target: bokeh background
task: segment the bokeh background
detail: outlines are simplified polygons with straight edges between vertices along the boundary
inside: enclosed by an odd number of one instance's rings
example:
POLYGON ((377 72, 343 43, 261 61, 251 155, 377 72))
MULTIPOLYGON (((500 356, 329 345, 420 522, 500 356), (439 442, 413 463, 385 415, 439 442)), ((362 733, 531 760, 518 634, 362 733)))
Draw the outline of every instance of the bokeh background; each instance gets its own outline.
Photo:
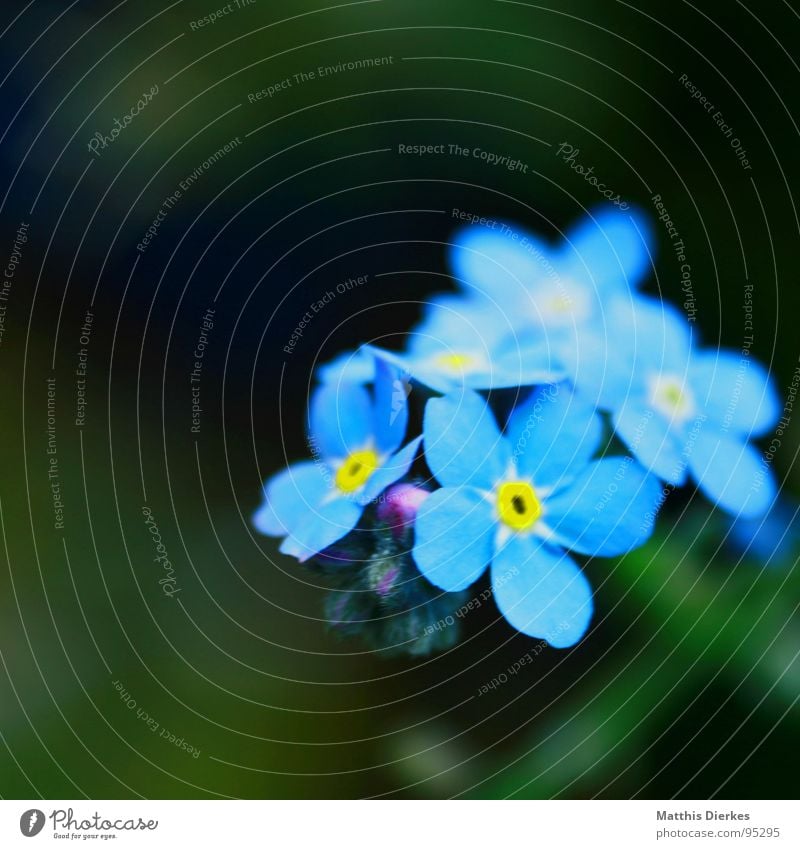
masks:
MULTIPOLYGON (((800 730, 799 581, 791 543, 770 559, 731 547, 725 520, 687 492, 673 494, 649 546, 620 560, 586 564, 597 593, 595 626, 575 650, 542 652, 505 685, 478 697, 479 690, 532 648, 486 605, 466 617, 458 646, 428 658, 386 658, 330 633, 321 617, 325 580, 287 558, 248 524, 264 478, 305 451, 303 420, 312 366, 366 339, 388 338, 412 325, 427 294, 448 288, 445 247, 456 226, 453 209, 507 220, 554 238, 601 198, 556 152, 564 142, 626 201, 651 214, 659 250, 646 289, 683 304, 681 272, 651 198, 659 193, 685 243, 697 322, 707 343, 742 348, 746 285, 753 284, 753 353, 769 366, 785 398, 798 366, 798 53, 800 18, 797 3, 634 2, 472 0, 242 3, 206 27, 191 24, 216 11, 213 0, 168 2, 10 1, 0 11, 3 111, 0 261, 5 269, 21 224, 29 226, 8 288, 0 353, 0 649, 0 792, 5 797, 433 797, 792 798, 799 790, 792 750, 800 730), (525 174, 457 155, 400 155, 397 145, 442 143, 506 154, 528 165, 525 174), (282 348, 309 304, 338 283, 364 274, 369 281, 322 309, 290 356, 282 348), (206 310, 216 310, 202 366, 200 432, 192 433, 190 371, 206 310), (136 249, 167 198, 213 153, 237 138, 241 141, 181 193, 144 252, 136 249), (174 595, 165 595, 142 507, 151 510, 174 568, 174 595), (158 93, 97 156, 87 148, 156 85, 158 93), (723 129, 680 80, 683 75, 702 91, 748 153, 745 170, 723 129), (300 80, 293 75, 378 56, 384 64, 300 80), (85 423, 75 425, 81 348, 86 348, 85 423), (62 529, 52 506, 55 480, 64 506, 62 529), (48 378, 55 378, 54 409, 48 433, 48 378), (93 315, 90 339, 81 340, 87 310, 93 315), (288 79, 272 96, 248 97, 288 79)), ((798 487, 798 422, 791 420, 772 461, 789 504, 798 487)))

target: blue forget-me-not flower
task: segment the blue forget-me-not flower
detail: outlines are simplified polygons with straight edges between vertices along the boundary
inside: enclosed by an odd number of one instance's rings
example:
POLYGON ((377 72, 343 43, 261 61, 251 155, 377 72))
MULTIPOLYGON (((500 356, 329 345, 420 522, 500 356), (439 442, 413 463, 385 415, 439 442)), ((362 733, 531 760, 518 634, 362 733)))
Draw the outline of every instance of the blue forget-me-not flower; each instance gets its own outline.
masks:
POLYGON ((477 226, 467 227, 457 235, 450 250, 450 260, 457 282, 481 302, 484 313, 499 312, 523 331, 538 327, 551 352, 557 355, 573 347, 583 328, 602 324, 604 303, 611 297, 636 297, 636 289, 651 264, 652 241, 650 229, 643 216, 635 212, 601 208, 594 211, 566 234, 561 244, 552 246, 524 231, 502 223, 494 229, 477 226))
POLYGON ((739 352, 699 348, 696 332, 679 311, 637 289, 652 263, 652 232, 640 212, 607 207, 592 211, 553 245, 505 223, 490 221, 458 231, 448 252, 458 292, 432 296, 396 354, 367 344, 319 367, 309 415, 309 438, 314 460, 293 465, 268 481, 254 523, 265 534, 283 537, 281 551, 316 564, 338 581, 325 614, 343 634, 370 628, 376 648, 420 654, 452 645, 457 633, 436 628, 461 602, 462 594, 489 569, 497 607, 512 627, 561 648, 575 644, 590 627, 593 590, 575 556, 617 556, 645 542, 667 491, 692 479, 713 503, 737 518, 729 534, 766 558, 777 527, 794 543, 796 522, 773 510, 776 487, 770 463, 750 442, 774 427, 781 403, 766 370, 744 348, 739 352), (408 395, 412 381, 432 391, 413 395, 425 401, 423 435, 402 447, 409 421, 408 395), (432 478, 410 473, 421 443, 432 478), (612 435, 631 452, 623 456, 608 455, 612 435), (502 429, 495 415, 516 403, 502 429))
POLYGON ((660 492, 659 482, 626 457, 593 458, 602 440, 602 424, 596 413, 562 386, 557 392, 539 391, 514 410, 503 435, 487 402, 473 391, 455 392, 429 400, 425 408, 423 436, 426 461, 442 488, 434 491, 418 509, 413 557, 427 580, 449 592, 465 589, 479 578, 490 563, 495 602, 506 619, 517 629, 562 648, 573 644, 586 632, 593 612, 592 592, 585 575, 567 551, 590 555, 621 555, 644 541, 652 526, 644 518, 655 509, 660 492))
POLYGON ((729 513, 752 516, 764 513, 773 501, 776 489, 772 472, 749 440, 765 433, 775 424, 780 413, 780 400, 764 368, 745 350, 739 353, 695 347, 689 324, 675 308, 651 299, 642 299, 634 306, 619 302, 608 307, 612 330, 606 344, 587 347, 577 363, 576 381, 579 391, 591 394, 600 407, 611 411, 616 433, 644 466, 672 485, 683 485, 690 475, 709 499, 729 513))
POLYGON ((416 381, 437 392, 445 392, 461 386, 482 390, 520 387, 552 382, 563 376, 563 368, 555 361, 544 340, 530 328, 524 331, 519 330, 498 310, 486 310, 478 300, 452 295, 440 297, 427 304, 423 319, 410 334, 406 350, 398 354, 380 349, 375 350, 416 381))
POLYGON ((265 501, 253 518, 255 526, 265 534, 285 537, 280 550, 304 561, 327 548, 355 528, 365 507, 387 487, 405 475, 414 459, 420 442, 419 436, 399 451, 407 429, 408 411, 406 385, 397 370, 384 361, 376 358, 374 387, 371 394, 364 386, 347 382, 323 384, 315 390, 311 400, 309 418, 309 441, 316 459, 292 465, 269 480, 264 487, 265 501))

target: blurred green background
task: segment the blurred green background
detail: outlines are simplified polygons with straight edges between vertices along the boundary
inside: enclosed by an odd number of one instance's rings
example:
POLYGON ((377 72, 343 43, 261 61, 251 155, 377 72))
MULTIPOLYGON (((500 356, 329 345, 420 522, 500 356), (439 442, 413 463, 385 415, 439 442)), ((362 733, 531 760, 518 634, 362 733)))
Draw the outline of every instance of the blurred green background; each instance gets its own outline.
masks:
MULTIPOLYGON (((266 475, 304 454, 303 419, 312 365, 366 339, 386 338, 411 326, 426 295, 446 287, 445 246, 455 227, 453 208, 510 220, 554 238, 601 198, 556 152, 567 142, 608 186, 652 216, 660 251, 646 289, 683 303, 680 270, 651 198, 659 193, 685 243, 698 322, 707 343, 743 346, 745 285, 754 284, 753 353, 770 367, 784 396, 798 364, 797 311, 797 60, 800 20, 791 4, 524 2, 388 0, 335 4, 254 0, 199 28, 214 2, 48 2, 3 4, 2 247, 4 267, 22 222, 30 226, 8 293, 0 355, 2 449, 0 579, 0 793, 6 797, 360 797, 367 796, 791 798, 799 792, 791 751, 800 729, 799 577, 792 555, 767 566, 721 547, 725 522, 686 493, 674 494, 648 547, 621 560, 591 562, 585 567, 597 591, 595 627, 571 652, 547 651, 486 696, 477 692, 533 647, 485 606, 465 619, 463 641, 445 654, 421 659, 386 659, 329 634, 321 617, 325 580, 283 556, 248 525, 266 475), (398 144, 443 144, 506 154, 528 165, 525 174, 491 166, 472 156, 398 154, 398 144), (369 282, 322 309, 291 356, 281 350, 310 303, 341 281, 363 274, 369 282), (190 378, 203 315, 216 309, 202 366, 200 431, 193 434, 190 378), (143 511, 150 508, 173 566, 176 594, 167 597, 143 511), (746 170, 717 122, 681 82, 682 74, 703 92, 747 151, 746 170), (156 85, 158 93, 97 156, 87 148, 156 85), (200 174, 169 209, 163 204, 204 161, 237 137, 241 142, 200 174), (383 64, 297 80, 317 67, 379 57, 383 64), (86 348, 85 424, 75 425, 81 348, 86 348), (49 462, 56 456, 64 529, 56 527, 49 462), (54 440, 48 432, 47 383, 55 380, 54 440), (144 253, 137 248, 161 208, 164 218, 144 253), (87 310, 94 314, 90 339, 81 340, 87 310), (289 79, 272 97, 254 95, 289 79)), ((797 423, 792 420, 772 463, 788 494, 797 491, 797 423)))

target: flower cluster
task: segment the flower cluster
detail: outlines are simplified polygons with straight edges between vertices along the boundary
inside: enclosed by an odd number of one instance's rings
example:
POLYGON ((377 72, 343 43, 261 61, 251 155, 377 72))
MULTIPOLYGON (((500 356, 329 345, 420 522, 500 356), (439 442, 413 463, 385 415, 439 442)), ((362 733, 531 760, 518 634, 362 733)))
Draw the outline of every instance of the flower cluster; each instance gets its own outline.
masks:
POLYGON ((452 645, 457 633, 425 625, 446 619, 487 571, 496 608, 515 629, 560 648, 574 645, 586 633, 593 615, 593 594, 581 558, 620 556, 642 544, 652 532, 654 519, 670 491, 691 481, 720 509, 742 520, 761 516, 772 506, 776 488, 771 470, 750 440, 767 432, 779 418, 780 404, 768 375, 745 348, 739 353, 699 347, 695 326, 671 305, 638 291, 652 263, 652 236, 643 215, 610 207, 593 211, 554 246, 508 224, 470 225, 456 234, 448 254, 458 292, 433 296, 401 352, 366 345, 320 368, 309 408, 309 439, 314 460, 293 465, 267 482, 254 525, 265 534, 282 537, 281 551, 304 561, 314 558, 338 583, 326 606, 326 617, 337 630, 369 632, 376 647, 422 653, 452 645), (419 402, 423 432, 408 439, 410 403, 419 402))

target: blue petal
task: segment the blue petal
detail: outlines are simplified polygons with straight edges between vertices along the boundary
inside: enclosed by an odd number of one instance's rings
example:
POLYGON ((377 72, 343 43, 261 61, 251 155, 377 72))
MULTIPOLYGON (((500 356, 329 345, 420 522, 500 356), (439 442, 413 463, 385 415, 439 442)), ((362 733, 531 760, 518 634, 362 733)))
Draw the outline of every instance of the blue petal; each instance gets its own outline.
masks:
POLYGON ((465 290, 476 289, 487 293, 496 298, 517 297, 527 290, 534 280, 545 275, 548 267, 550 250, 545 243, 519 228, 512 228, 516 239, 509 233, 502 235, 499 230, 480 226, 471 226, 457 232, 449 253, 451 266, 455 279, 465 290))
POLYGON ((518 471, 532 478, 535 484, 551 487, 572 470, 578 470, 587 464, 599 447, 602 437, 602 423, 592 407, 574 395, 568 386, 562 383, 541 388, 515 409, 509 420, 506 435, 515 457, 518 471))
POLYGON ((437 392, 446 393, 463 388, 482 390, 512 388, 563 379, 565 370, 544 345, 517 342, 512 339, 507 343, 499 344, 491 356, 482 350, 461 348, 461 353, 471 357, 476 365, 448 368, 436 363, 436 353, 451 354, 451 350, 432 351, 403 355, 384 352, 384 356, 391 362, 404 370, 415 381, 437 392))
POLYGON ((502 305, 485 296, 471 296, 446 294, 430 299, 426 304, 423 320, 413 328, 406 352, 415 358, 425 354, 443 353, 447 354, 458 353, 465 350, 481 350, 488 356, 495 342, 511 333, 518 325, 518 315, 506 311, 502 305))
POLYGON ((361 496, 361 502, 365 504, 375 499, 381 492, 406 474, 418 451, 422 439, 421 435, 413 440, 401 450, 388 458, 381 468, 375 471, 368 480, 361 496))
POLYGON ((457 374, 447 374, 432 364, 429 357, 418 358, 408 354, 400 354, 370 345, 365 347, 398 370, 406 379, 410 379, 437 392, 445 393, 451 391, 462 382, 457 374))
POLYGON ((334 384, 344 382, 363 385, 373 382, 375 371, 374 361, 371 355, 362 349, 348 351, 339 355, 329 362, 317 367, 317 377, 321 382, 334 384))
POLYGON ((507 470, 512 455, 505 439, 501 436, 493 414, 487 403, 471 389, 428 400, 424 414, 424 440, 426 461, 437 480, 444 486, 469 485, 490 490, 507 470))
POLYGON ((594 210, 576 226, 567 233, 565 247, 558 257, 558 266, 563 276, 589 277, 598 289, 620 283, 631 289, 638 284, 651 267, 654 242, 651 229, 645 216, 634 210, 622 211, 609 206, 594 210))
POLYGON ((657 376, 668 375, 688 384, 688 370, 693 340, 693 332, 685 318, 672 307, 653 298, 636 297, 607 297, 598 320, 582 329, 562 358, 570 378, 581 395, 602 409, 617 410, 630 399, 649 396, 652 381, 657 376))
POLYGON ((324 384, 317 388, 312 396, 310 408, 310 435, 313 450, 325 458, 344 458, 354 451, 363 450, 370 440, 372 423, 372 404, 370 396, 366 389, 362 386, 342 382, 335 384, 324 384))
POLYGON ((437 587, 449 592, 465 589, 481 576, 491 558, 496 527, 491 505, 480 492, 470 487, 446 488, 435 490, 420 506, 415 521, 415 542, 413 557, 422 574, 437 587))
POLYGON ((406 431, 408 419, 408 406, 407 399, 411 389, 408 378, 396 367, 378 354, 375 358, 375 376, 373 418, 372 428, 379 453, 393 452, 401 445, 406 431))
POLYGON ((519 308, 505 307, 487 298, 449 296, 439 299, 429 306, 425 320, 415 328, 402 361, 417 380, 438 391, 445 391, 463 385, 476 389, 506 388, 534 384, 563 376, 563 367, 557 362, 541 333, 533 334, 530 320, 519 308), (454 356, 466 357, 469 364, 449 368, 437 361, 454 356))
POLYGON ((593 612, 592 590, 584 574, 566 553, 531 536, 513 535, 494 557, 491 573, 494 596, 498 608, 512 626, 525 634, 545 640, 556 648, 567 648, 579 641, 588 628, 593 612))
POLYGON ((767 511, 776 497, 776 487, 772 472, 758 451, 741 438, 718 433, 702 432, 697 435, 689 460, 691 470, 704 494, 719 507, 729 513, 746 517, 761 515, 767 511))
POLYGON ((419 359, 405 354, 398 354, 381 349, 377 349, 385 360, 393 365, 405 375, 422 385, 437 392, 446 393, 458 387, 463 382, 459 373, 446 373, 434 365, 426 358, 419 359))
POLYGON ((694 334, 685 318, 672 307, 652 298, 637 297, 633 299, 616 297, 608 300, 604 307, 601 326, 595 326, 583 332, 577 340, 568 363, 572 378, 581 393, 604 409, 617 410, 631 397, 649 395, 651 379, 668 375, 686 383, 694 334))
POLYGON ((634 367, 642 378, 646 369, 683 376, 687 370, 694 340, 693 331, 684 314, 668 303, 654 298, 638 298, 627 305, 621 300, 614 302, 619 314, 614 316, 615 332, 621 336, 628 332, 632 334, 631 341, 633 348, 634 367))
POLYGON ((546 383, 551 383, 564 379, 566 372, 554 348, 541 338, 540 334, 523 333, 510 335, 498 341, 494 349, 490 384, 479 387, 467 379, 467 384, 475 388, 496 389, 531 386, 546 383))
POLYGON ((792 500, 777 497, 765 515, 756 518, 736 517, 730 520, 729 534, 725 542, 739 556, 750 556, 756 558, 765 566, 788 565, 796 553, 800 539, 800 504, 792 500))
POLYGON ((623 409, 614 416, 614 425, 617 434, 637 458, 641 464, 662 479, 677 486, 685 484, 688 473, 688 457, 684 455, 685 441, 663 416, 645 406, 643 401, 625 404, 623 409))
POLYGON ((281 552, 295 557, 302 562, 327 548, 351 531, 358 522, 363 509, 352 501, 342 498, 338 498, 308 513, 302 522, 296 525, 292 532, 283 542, 280 548, 281 552))
POLYGON ((265 485, 265 501, 253 516, 254 525, 262 533, 273 536, 282 536, 287 534, 314 510, 330 490, 331 480, 330 470, 322 464, 307 461, 292 465, 274 476, 265 485))
POLYGON ((695 355, 691 364, 690 378, 698 403, 702 405, 709 416, 722 423, 725 429, 730 429, 743 435, 761 435, 775 425, 780 415, 781 405, 777 392, 767 373, 759 363, 747 356, 726 351, 704 351, 695 355))
POLYGON ((552 532, 554 540, 568 549, 587 555, 612 556, 622 554, 642 544, 651 534, 662 493, 658 480, 644 471, 632 458, 619 456, 594 462, 584 469, 570 485, 547 499, 544 506, 543 520, 552 532))

